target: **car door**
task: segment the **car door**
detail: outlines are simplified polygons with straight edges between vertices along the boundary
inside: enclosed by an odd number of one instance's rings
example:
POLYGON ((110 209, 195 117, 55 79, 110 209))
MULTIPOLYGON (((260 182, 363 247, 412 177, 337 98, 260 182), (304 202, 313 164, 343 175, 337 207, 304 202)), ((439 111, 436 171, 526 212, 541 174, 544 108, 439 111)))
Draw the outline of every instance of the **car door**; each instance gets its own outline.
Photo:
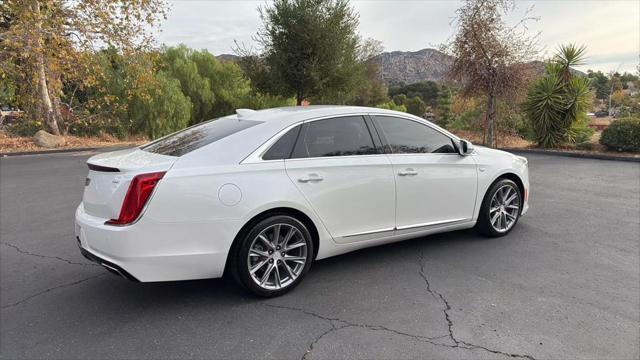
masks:
POLYGON ((400 117, 374 115, 376 126, 388 150, 394 173, 396 186, 396 226, 398 234, 426 229, 471 220, 473 216, 477 190, 477 166, 472 156, 460 156, 452 139, 435 128, 419 121, 400 117))
POLYGON ((395 187, 393 170, 389 159, 374 142, 369 124, 362 115, 315 120, 305 123, 299 135, 291 158, 285 160, 285 167, 288 175, 308 201, 336 242, 347 243, 378 238, 392 235, 395 227, 395 187))

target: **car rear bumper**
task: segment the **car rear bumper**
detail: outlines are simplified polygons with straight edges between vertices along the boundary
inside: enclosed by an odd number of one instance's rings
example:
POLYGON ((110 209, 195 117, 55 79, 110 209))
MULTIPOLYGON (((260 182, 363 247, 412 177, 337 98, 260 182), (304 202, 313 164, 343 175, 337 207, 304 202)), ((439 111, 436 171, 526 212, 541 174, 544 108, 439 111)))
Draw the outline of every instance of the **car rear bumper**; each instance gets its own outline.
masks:
POLYGON ((224 271, 228 250, 233 239, 232 230, 233 226, 227 222, 193 223, 181 224, 169 223, 163 224, 150 221, 140 221, 134 225, 119 227, 104 224, 105 220, 86 213, 81 204, 76 211, 75 231, 79 247, 84 256, 112 272, 134 281, 147 282, 185 280, 221 277, 224 271))
POLYGON ((135 282, 139 282, 139 280, 122 268, 116 264, 112 263, 93 254, 87 250, 82 247, 79 237, 76 237, 81 254, 87 259, 102 266, 110 272, 114 273, 114 274, 135 282))

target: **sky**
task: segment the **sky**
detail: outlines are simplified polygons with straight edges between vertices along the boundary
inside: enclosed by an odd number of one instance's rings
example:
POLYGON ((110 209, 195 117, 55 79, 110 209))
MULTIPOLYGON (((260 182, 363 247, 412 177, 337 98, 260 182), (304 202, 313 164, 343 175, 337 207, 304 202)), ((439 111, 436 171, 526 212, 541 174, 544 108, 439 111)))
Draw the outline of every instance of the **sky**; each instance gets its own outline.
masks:
MULTIPOLYGON (((540 60, 550 56, 560 44, 576 43, 587 45, 587 64, 578 68, 582 70, 620 71, 637 72, 640 59, 640 0, 607 0, 603 1, 587 0, 529 0, 516 2, 516 8, 507 18, 508 23, 516 23, 526 12, 539 20, 527 22, 531 35, 539 32, 540 60)), ((452 38, 454 31, 451 21, 461 2, 456 0, 351 0, 353 7, 359 14, 359 34, 365 38, 372 38, 382 41, 385 51, 414 51, 429 47, 436 47, 452 38)), ((183 43, 193 48, 208 50, 216 55, 233 52, 234 40, 247 47, 256 46, 252 38, 262 25, 257 10, 266 1, 240 0, 192 1, 169 1, 170 9, 168 18, 162 25, 158 42, 168 45, 183 43)))

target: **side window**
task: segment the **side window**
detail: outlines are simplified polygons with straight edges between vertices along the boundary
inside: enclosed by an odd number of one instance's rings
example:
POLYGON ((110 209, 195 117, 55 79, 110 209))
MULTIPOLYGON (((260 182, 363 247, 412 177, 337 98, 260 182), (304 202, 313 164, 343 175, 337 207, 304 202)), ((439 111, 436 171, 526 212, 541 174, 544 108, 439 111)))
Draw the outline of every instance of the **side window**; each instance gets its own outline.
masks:
POLYGON ((457 153, 452 140, 445 135, 427 126, 411 120, 396 117, 386 116, 376 116, 377 123, 379 124, 390 146, 393 153, 457 153))
POLYGON ((279 139, 276 143, 271 146, 267 152, 263 155, 262 160, 275 160, 286 159, 290 157, 294 146, 302 125, 299 125, 290 130, 279 139))
POLYGON ((377 152, 372 140, 369 130, 362 116, 348 116, 310 122, 306 130, 300 137, 296 145, 294 152, 293 157, 315 157, 338 156, 359 155, 376 154, 377 152))

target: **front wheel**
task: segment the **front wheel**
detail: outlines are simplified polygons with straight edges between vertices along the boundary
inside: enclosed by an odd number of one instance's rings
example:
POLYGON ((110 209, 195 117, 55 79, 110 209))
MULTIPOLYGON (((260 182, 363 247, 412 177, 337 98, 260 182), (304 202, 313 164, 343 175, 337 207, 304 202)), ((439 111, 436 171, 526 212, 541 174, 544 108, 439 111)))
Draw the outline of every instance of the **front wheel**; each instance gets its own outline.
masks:
POLYGON ((484 198, 476 226, 477 229, 481 234, 492 237, 499 237, 508 234, 516 224, 520 216, 522 204, 522 195, 519 188, 516 183, 508 179, 501 179, 492 185, 487 192, 484 198))
POLYGON ((310 267, 314 251, 310 233, 303 223, 292 217, 284 215, 276 215, 261 221, 252 228, 242 240, 235 263, 238 279, 244 287, 253 293, 265 297, 270 297, 282 295, 298 285, 310 267))

